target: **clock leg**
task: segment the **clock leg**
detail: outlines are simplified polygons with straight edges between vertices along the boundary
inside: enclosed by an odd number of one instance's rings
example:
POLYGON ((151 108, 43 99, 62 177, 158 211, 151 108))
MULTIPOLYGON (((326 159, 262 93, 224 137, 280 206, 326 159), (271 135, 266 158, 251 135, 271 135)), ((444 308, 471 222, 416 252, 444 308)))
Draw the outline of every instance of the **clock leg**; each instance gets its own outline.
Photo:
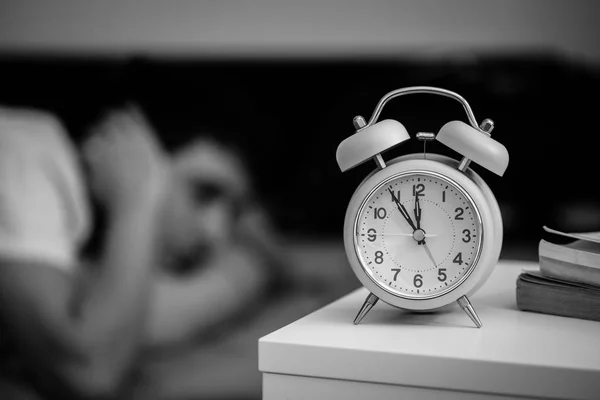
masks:
POLYGON ((482 323, 478 316, 477 315, 471 303, 467 297, 463 296, 457 300, 458 303, 465 313, 470 317, 473 322, 477 327, 477 328, 481 328, 482 327, 482 323))
POLYGON ((379 298, 373 294, 371 292, 366 299, 359 312, 354 320, 354 325, 358 325, 361 321, 377 302, 378 302, 379 298))

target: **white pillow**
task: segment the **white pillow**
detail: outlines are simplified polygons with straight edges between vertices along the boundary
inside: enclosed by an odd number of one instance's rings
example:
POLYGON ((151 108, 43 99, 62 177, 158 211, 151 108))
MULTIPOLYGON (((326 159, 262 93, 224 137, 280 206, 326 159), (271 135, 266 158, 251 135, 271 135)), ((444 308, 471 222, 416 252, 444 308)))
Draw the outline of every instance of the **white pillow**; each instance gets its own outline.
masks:
POLYGON ((88 236, 90 227, 90 211, 76 151, 60 122, 54 116, 37 111, 0 108, 0 257, 25 261, 32 260, 70 270, 76 263, 79 247, 88 236))

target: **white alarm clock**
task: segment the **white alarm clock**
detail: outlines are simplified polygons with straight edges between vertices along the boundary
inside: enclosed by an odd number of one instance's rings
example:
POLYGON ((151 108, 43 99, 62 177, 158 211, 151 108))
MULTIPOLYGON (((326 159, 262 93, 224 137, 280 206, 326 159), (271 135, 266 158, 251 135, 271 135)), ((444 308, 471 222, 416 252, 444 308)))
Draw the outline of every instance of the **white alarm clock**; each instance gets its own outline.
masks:
POLYGON ((353 322, 358 324, 379 299, 399 308, 417 311, 432 310, 457 302, 479 328, 482 324, 468 298, 487 280, 499 258, 503 234, 501 214, 496 200, 489 187, 469 166, 471 160, 501 177, 508 166, 508 153, 505 147, 490 137, 494 124, 489 118, 478 124, 469 105, 460 95, 444 89, 432 87, 409 87, 390 92, 381 99, 368 123, 360 115, 354 118, 356 133, 344 140, 337 149, 337 161, 342 173, 372 158, 378 166, 359 186, 351 198, 345 217, 344 230, 344 243, 349 262, 358 279, 371 292, 353 322), (435 139, 464 156, 460 161, 436 154, 411 154, 385 162, 382 153, 410 138, 404 126, 395 120, 376 121, 387 101, 399 96, 416 93, 437 94, 455 99, 462 104, 471 125, 458 121, 447 122, 436 135, 429 133, 417 133, 417 139, 426 141, 435 139))

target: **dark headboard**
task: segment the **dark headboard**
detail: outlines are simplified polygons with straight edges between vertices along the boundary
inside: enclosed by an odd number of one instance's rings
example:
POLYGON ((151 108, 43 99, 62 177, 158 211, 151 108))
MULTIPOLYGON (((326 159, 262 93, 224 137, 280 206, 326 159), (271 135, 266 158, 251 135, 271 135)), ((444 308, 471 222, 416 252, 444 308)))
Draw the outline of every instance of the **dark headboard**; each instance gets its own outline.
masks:
MULTIPOLYGON (((379 98, 389 91, 403 86, 424 85, 439 86, 458 92, 470 103, 478 120, 490 117, 497 123, 493 135, 509 149, 510 163, 504 178, 499 178, 475 166, 496 194, 505 217, 505 247, 525 245, 535 250, 544 224, 568 230, 600 229, 600 153, 596 123, 598 108, 594 95, 600 88, 599 69, 564 61, 551 55, 545 56, 490 56, 457 60, 421 60, 387 59, 363 61, 356 59, 330 61, 312 60, 162 60, 143 58, 126 59, 1 57, 0 104, 32 106, 52 111, 61 118, 75 139, 81 138, 86 126, 102 109, 126 100, 138 101, 156 126, 166 147, 172 147, 194 135, 210 133, 241 148, 253 172, 258 193, 269 207, 280 229, 289 235, 335 238, 340 236, 345 208, 354 189, 374 165, 366 164, 342 175, 336 165, 335 150, 340 141, 353 132, 352 119, 357 113, 369 117, 379 98)), ((413 135, 419 131, 437 131, 445 122, 455 119, 465 120, 465 114, 458 103, 428 95, 397 99, 385 108, 383 116, 400 120, 413 135)), ((387 153, 384 158, 422 150, 422 145, 414 140, 387 153)), ((440 144, 431 144, 429 151, 455 155, 440 144)))

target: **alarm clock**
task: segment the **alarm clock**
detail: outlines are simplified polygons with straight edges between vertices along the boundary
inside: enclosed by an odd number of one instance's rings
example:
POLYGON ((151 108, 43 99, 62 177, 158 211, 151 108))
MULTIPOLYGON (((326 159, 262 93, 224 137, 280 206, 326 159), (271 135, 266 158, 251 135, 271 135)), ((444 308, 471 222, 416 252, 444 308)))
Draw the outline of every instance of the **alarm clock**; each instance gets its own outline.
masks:
POLYGON ((343 232, 345 249, 350 265, 358 279, 370 292, 354 321, 357 325, 380 299, 395 307, 415 311, 434 310, 457 302, 478 328, 483 326, 469 298, 489 277, 499 258, 503 233, 501 213, 493 193, 481 177, 470 168, 471 161, 502 177, 510 160, 506 148, 490 136, 495 123, 489 118, 478 124, 469 104, 458 94, 442 88, 419 86, 398 89, 386 94, 378 103, 368 123, 359 115, 353 121, 356 132, 340 143, 335 157, 342 172, 372 159, 378 167, 362 181, 351 198, 346 212, 343 232), (444 96, 461 102, 466 112, 469 124, 459 121, 447 122, 438 133, 419 132, 416 137, 424 142, 424 153, 406 155, 387 161, 381 156, 384 152, 410 139, 408 132, 400 122, 389 119, 378 122, 382 109, 389 100, 403 95, 424 93, 444 96), (463 156, 460 160, 426 152, 426 142, 436 140, 463 156))

